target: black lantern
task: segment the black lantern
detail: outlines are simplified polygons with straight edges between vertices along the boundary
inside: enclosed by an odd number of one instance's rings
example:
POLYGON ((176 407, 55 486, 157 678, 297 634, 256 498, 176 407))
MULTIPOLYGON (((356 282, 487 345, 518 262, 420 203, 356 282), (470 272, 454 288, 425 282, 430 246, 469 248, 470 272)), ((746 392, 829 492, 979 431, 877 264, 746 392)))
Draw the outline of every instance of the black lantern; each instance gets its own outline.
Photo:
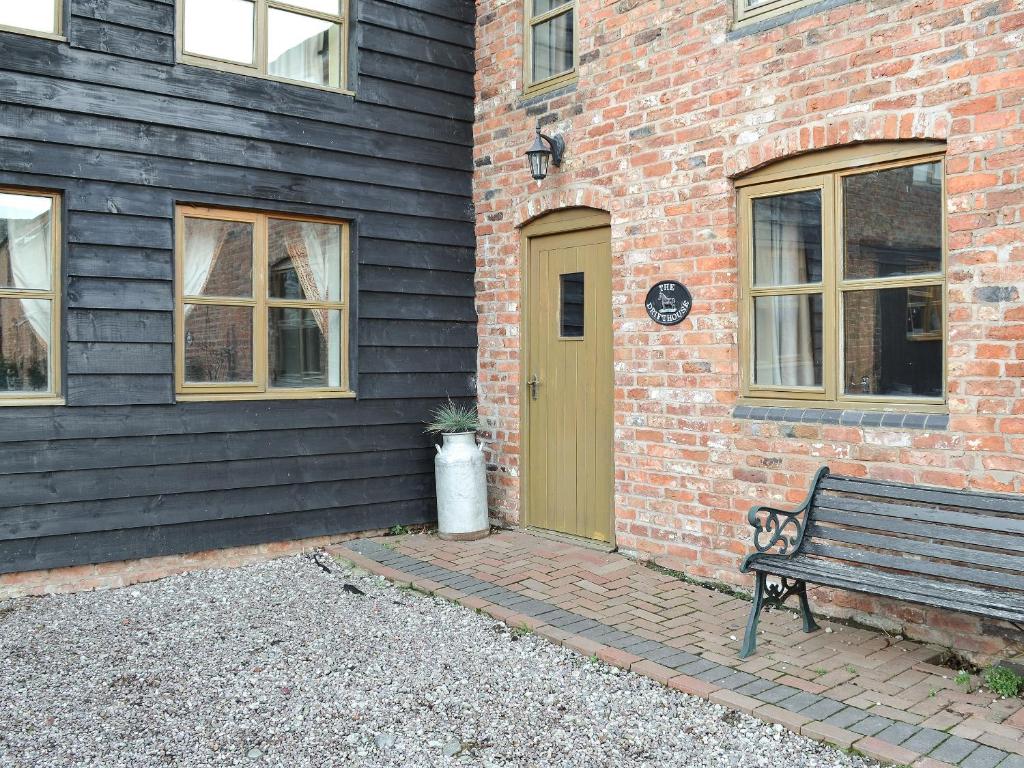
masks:
POLYGON ((560 168, 565 149, 565 143, 561 134, 550 137, 542 133, 538 125, 534 143, 526 153, 529 161, 532 176, 536 181, 540 181, 547 177, 550 163, 560 168))

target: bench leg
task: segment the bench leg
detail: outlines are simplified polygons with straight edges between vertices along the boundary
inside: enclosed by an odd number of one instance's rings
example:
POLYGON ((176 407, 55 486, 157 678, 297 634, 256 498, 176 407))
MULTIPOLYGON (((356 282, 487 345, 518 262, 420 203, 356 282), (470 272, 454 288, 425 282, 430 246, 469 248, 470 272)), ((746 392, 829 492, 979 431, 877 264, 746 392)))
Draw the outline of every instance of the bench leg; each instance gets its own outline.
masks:
POLYGON ((803 621, 803 629, 805 633, 810 633, 818 630, 819 628, 814 619, 809 606, 806 591, 806 583, 800 582, 798 594, 803 621))
POLYGON ((755 591, 750 615, 747 626, 743 644, 739 654, 740 658, 748 658, 756 648, 756 634, 759 616, 764 604, 766 581, 767 575, 758 571, 756 578, 755 591))

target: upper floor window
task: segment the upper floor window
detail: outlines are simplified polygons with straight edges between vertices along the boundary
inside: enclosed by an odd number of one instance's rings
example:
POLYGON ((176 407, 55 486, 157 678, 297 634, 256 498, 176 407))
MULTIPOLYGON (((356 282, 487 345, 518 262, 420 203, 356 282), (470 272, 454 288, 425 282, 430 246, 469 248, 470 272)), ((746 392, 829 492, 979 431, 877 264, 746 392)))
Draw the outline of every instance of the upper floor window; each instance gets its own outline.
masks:
POLYGON ((736 24, 751 22, 797 9, 799 7, 808 5, 821 0, 735 0, 735 20, 736 24))
POLYGON ((271 214, 200 208, 180 208, 177 215, 176 348, 177 389, 180 398, 209 399, 221 396, 235 399, 344 396, 348 394, 347 356, 348 298, 348 226, 345 222, 271 214))
POLYGON ((180 51, 182 61, 330 89, 343 89, 346 81, 346 0, 183 0, 180 6, 180 51))
POLYGON ((743 396, 848 408, 903 406, 941 409, 945 400, 945 260, 943 155, 934 149, 885 143, 802 156, 765 169, 739 182, 743 396))
POLYGON ((577 75, 576 0, 526 0, 526 33, 525 46, 526 90, 528 94, 550 90, 571 82, 577 75))
POLYGON ((59 396, 58 350, 60 337, 59 284, 59 196, 53 194, 0 189, 0 404, 34 404, 51 401, 59 396))
POLYGON ((26 32, 48 36, 57 36, 60 32, 62 0, 0 0, 0 29, 21 32, 26 32))

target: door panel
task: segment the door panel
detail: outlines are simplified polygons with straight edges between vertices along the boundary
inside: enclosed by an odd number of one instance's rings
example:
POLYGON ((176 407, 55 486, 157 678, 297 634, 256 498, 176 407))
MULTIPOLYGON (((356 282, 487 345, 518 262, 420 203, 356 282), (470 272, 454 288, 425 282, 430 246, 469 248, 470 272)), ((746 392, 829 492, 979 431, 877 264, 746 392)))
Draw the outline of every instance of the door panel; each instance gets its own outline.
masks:
POLYGON ((528 300, 526 324, 528 354, 525 373, 528 383, 522 396, 525 410, 527 460, 525 469, 526 501, 525 518, 530 525, 608 542, 613 540, 612 406, 613 398, 610 237, 607 227, 529 239, 527 259, 528 300))

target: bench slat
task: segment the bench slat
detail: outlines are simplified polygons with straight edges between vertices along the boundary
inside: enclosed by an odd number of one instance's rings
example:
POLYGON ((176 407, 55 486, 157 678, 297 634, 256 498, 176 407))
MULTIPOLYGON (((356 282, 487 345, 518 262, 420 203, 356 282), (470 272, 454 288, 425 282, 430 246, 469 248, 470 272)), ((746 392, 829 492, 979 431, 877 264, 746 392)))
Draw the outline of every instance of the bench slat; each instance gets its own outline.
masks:
POLYGON ((931 522, 919 522, 871 514, 866 514, 850 509, 832 508, 833 500, 829 499, 828 506, 815 507, 812 519, 817 521, 847 525, 865 529, 904 534, 945 541, 986 546, 1014 551, 1024 551, 1024 544, 1018 536, 993 533, 986 530, 973 530, 950 526, 938 526, 931 522))
POLYGON ((965 509, 970 509, 1005 513, 1024 516, 1024 498, 994 494, 928 488, 887 483, 840 476, 827 476, 821 481, 820 489, 880 497, 884 499, 897 499, 911 502, 959 507, 965 509))
POLYGON ((1024 535, 1024 519, 1020 519, 983 514, 936 509, 928 506, 916 506, 908 504, 895 504, 836 495, 832 493, 818 493, 814 500, 814 506, 820 506, 883 516, 916 520, 944 526, 956 526, 994 532, 1024 535))
MULTIPOLYGON (((808 528, 809 541, 819 539, 894 551, 903 562, 901 569, 913 573, 920 570, 917 566, 924 561, 900 555, 916 555, 924 557, 939 558, 954 563, 969 564, 1024 573, 1024 557, 1009 555, 989 550, 981 550, 952 546, 913 539, 886 536, 855 529, 826 526, 813 522, 808 528)), ((813 518, 817 521, 823 519, 819 511, 813 518)))
MULTIPOLYGON (((913 562, 915 573, 924 574, 976 584, 983 584, 1015 590, 1024 591, 1024 575, 1010 574, 921 560, 913 562)), ((853 549, 812 540, 805 542, 802 552, 812 555, 906 571, 908 559, 864 550, 853 549)))
POLYGON ((803 579, 811 583, 853 591, 884 596, 900 600, 1018 622, 1024 621, 1024 597, 1017 593, 981 589, 962 585, 952 585, 919 577, 910 577, 799 556, 794 558, 769 557, 751 562, 751 569, 796 579, 803 579))

